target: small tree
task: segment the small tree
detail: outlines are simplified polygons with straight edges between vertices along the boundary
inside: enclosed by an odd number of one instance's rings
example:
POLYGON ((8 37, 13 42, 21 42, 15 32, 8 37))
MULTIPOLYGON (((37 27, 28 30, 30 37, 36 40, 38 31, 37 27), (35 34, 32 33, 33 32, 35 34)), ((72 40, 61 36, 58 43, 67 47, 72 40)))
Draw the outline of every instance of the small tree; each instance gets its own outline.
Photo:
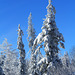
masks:
POLYGON ((75 46, 73 46, 71 50, 70 48, 70 55, 71 59, 70 57, 71 60, 75 60, 74 56, 75 58, 75 46))
POLYGON ((62 60, 63 65, 62 69, 65 75, 75 75, 73 73, 73 69, 70 58, 69 59, 69 55, 68 52, 65 52, 65 53, 61 60, 62 60))
POLYGON ((1 46, 0 44, 1 51, 2 49, 2 55, 4 55, 5 56, 2 67, 5 75, 18 75, 18 69, 19 71, 18 67, 18 63, 19 65, 17 57, 17 53, 14 49, 13 51, 11 47, 12 45, 7 42, 7 39, 5 39, 3 43, 2 44, 1 46))
POLYGON ((70 59, 68 53, 69 52, 65 52, 65 53, 62 59, 62 62, 64 66, 69 67, 70 65, 70 59))
POLYGON ((20 66, 20 75, 26 75, 26 70, 25 72, 26 67, 25 62, 25 54, 24 45, 22 41, 22 36, 24 35, 23 32, 20 27, 20 25, 19 23, 18 30, 18 39, 17 43, 18 47, 17 48, 19 49, 20 57, 20 64, 19 62, 20 66))
POLYGON ((70 51, 70 55, 71 67, 72 72, 75 74, 75 47, 74 45, 70 51))

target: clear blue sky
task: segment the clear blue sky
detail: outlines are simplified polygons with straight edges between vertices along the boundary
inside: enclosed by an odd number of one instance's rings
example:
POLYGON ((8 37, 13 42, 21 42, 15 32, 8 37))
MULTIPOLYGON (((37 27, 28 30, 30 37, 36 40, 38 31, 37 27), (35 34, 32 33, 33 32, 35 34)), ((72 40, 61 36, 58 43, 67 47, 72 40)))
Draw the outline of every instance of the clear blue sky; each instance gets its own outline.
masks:
MULTIPOLYGON (((48 0, 0 0, 0 45, 3 42, 4 38, 7 38, 9 43, 13 44, 13 48, 16 49, 17 45, 17 34, 18 24, 21 24, 21 28, 24 32, 23 41, 25 45, 26 54, 29 50, 28 47, 27 38, 26 40, 27 36, 27 31, 26 31, 28 27, 27 21, 28 23, 28 17, 31 11, 33 17, 33 21, 34 27, 36 31, 37 36, 41 31, 41 29, 43 22, 43 18, 45 18, 45 16, 47 13, 46 7, 48 4, 48 0)), ((56 20, 55 18, 57 26, 58 27, 60 32, 63 34, 65 41, 65 49, 60 49, 63 51, 61 52, 68 51, 72 48, 71 47, 75 45, 75 0, 52 0, 53 2, 51 3, 55 6, 56 10, 56 20)))

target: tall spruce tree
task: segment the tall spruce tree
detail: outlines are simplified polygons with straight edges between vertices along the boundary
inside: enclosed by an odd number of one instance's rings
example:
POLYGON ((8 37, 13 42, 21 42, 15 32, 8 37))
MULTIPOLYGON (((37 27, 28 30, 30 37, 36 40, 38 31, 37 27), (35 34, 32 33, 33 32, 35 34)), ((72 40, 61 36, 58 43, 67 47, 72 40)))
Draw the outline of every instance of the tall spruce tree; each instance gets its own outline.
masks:
POLYGON ((20 25, 19 23, 18 30, 18 39, 17 43, 18 47, 17 48, 19 49, 20 57, 20 75, 26 75, 25 68, 26 70, 25 59, 25 54, 24 45, 22 41, 22 36, 24 35, 23 32, 20 27, 20 25))
POLYGON ((34 41, 36 36, 35 33, 35 29, 33 27, 32 18, 32 14, 31 12, 28 18, 28 31, 27 29, 28 33, 28 38, 27 38, 29 43, 29 47, 32 53, 33 40, 34 41))
POLYGON ((35 34, 35 29, 33 27, 32 19, 32 15, 31 12, 28 18, 28 31, 27 29, 28 33, 28 39, 27 37, 29 44, 29 48, 31 52, 30 65, 29 71, 28 69, 29 74, 36 75, 37 75, 36 72, 36 56, 34 55, 35 49, 34 47, 34 50, 32 49, 33 43, 35 39, 36 35, 35 34))
POLYGON ((39 65, 40 63, 41 66, 43 70, 44 68, 43 73, 44 71, 47 75, 47 73, 46 73, 49 68, 52 66, 57 66, 58 63, 60 63, 60 61, 58 57, 58 54, 59 50, 58 46, 60 43, 60 47, 63 48, 64 48, 64 46, 63 42, 65 42, 62 34, 61 33, 60 34, 56 25, 55 18, 56 11, 54 7, 51 3, 53 1, 49 0, 49 3, 47 7, 47 12, 46 19, 44 19, 44 20, 43 24, 44 22, 42 29, 41 27, 42 31, 37 37, 34 42, 34 46, 37 46, 39 44, 43 44, 44 46, 44 50, 46 54, 46 56, 43 60, 42 58, 38 64, 39 65), (44 64, 41 65, 42 62, 44 64))

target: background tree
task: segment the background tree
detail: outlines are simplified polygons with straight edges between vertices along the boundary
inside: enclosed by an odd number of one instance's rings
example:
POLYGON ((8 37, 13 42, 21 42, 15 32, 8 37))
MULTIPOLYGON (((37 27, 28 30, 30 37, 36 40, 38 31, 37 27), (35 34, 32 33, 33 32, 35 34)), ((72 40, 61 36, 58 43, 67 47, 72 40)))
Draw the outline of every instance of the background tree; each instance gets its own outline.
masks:
POLYGON ((68 53, 69 52, 65 52, 64 56, 62 57, 62 61, 63 65, 69 67, 70 65, 70 59, 68 53))
POLYGON ((18 47, 17 48, 19 49, 20 57, 20 64, 19 62, 20 68, 20 75, 26 75, 26 71, 25 58, 25 54, 24 45, 22 41, 22 36, 24 35, 23 32, 20 27, 20 23, 18 27, 18 39, 17 43, 18 47))
POLYGON ((73 46, 72 49, 71 48, 69 54, 70 52, 70 56, 71 68, 72 73, 75 74, 75 46, 73 46))
POLYGON ((32 50, 33 42, 34 41, 36 36, 35 33, 35 29, 33 27, 32 19, 32 15, 31 12, 28 18, 28 28, 27 32, 28 30, 28 35, 27 40, 28 38, 29 47, 31 51, 32 54, 32 50))
POLYGON ((18 54, 14 49, 13 51, 11 47, 12 45, 7 42, 7 39, 5 39, 2 44, 1 46, 0 44, 1 52, 2 50, 2 55, 4 55, 5 56, 2 67, 3 70, 5 75, 18 75, 18 69, 19 71, 18 64, 19 64, 18 61, 17 56, 18 58, 18 54))
POLYGON ((31 12, 28 18, 28 31, 27 29, 28 33, 28 37, 27 40, 28 38, 29 48, 31 52, 30 63, 30 69, 29 67, 28 72, 30 72, 30 74, 35 75, 36 75, 36 56, 34 54, 36 48, 33 49, 35 50, 32 49, 33 43, 35 39, 36 35, 35 34, 35 29, 33 27, 32 19, 32 15, 31 12))

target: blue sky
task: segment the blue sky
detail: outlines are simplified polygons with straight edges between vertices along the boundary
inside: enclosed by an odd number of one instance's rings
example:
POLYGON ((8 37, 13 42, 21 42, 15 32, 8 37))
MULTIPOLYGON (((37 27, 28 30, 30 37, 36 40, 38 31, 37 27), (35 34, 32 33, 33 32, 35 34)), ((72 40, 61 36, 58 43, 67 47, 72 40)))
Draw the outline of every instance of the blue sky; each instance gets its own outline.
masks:
MULTIPOLYGON (((25 47, 26 53, 30 50, 28 49, 27 36, 27 31, 26 31, 28 27, 28 17, 31 11, 33 17, 33 21, 34 27, 36 31, 36 35, 37 35, 41 32, 41 28, 43 23, 43 18, 45 18, 45 16, 47 13, 46 7, 48 4, 48 0, 0 0, 0 45, 3 42, 4 38, 7 38, 9 43, 13 44, 13 48, 16 49, 17 45, 17 34, 18 24, 21 24, 21 28, 24 32, 23 40, 25 47)), ((69 51, 72 47, 73 46, 75 45, 75 0, 52 0, 52 4, 55 6, 56 10, 56 20, 55 18, 57 26, 58 27, 60 32, 63 34, 65 41, 65 49, 61 49, 63 54, 64 51, 69 51)))

